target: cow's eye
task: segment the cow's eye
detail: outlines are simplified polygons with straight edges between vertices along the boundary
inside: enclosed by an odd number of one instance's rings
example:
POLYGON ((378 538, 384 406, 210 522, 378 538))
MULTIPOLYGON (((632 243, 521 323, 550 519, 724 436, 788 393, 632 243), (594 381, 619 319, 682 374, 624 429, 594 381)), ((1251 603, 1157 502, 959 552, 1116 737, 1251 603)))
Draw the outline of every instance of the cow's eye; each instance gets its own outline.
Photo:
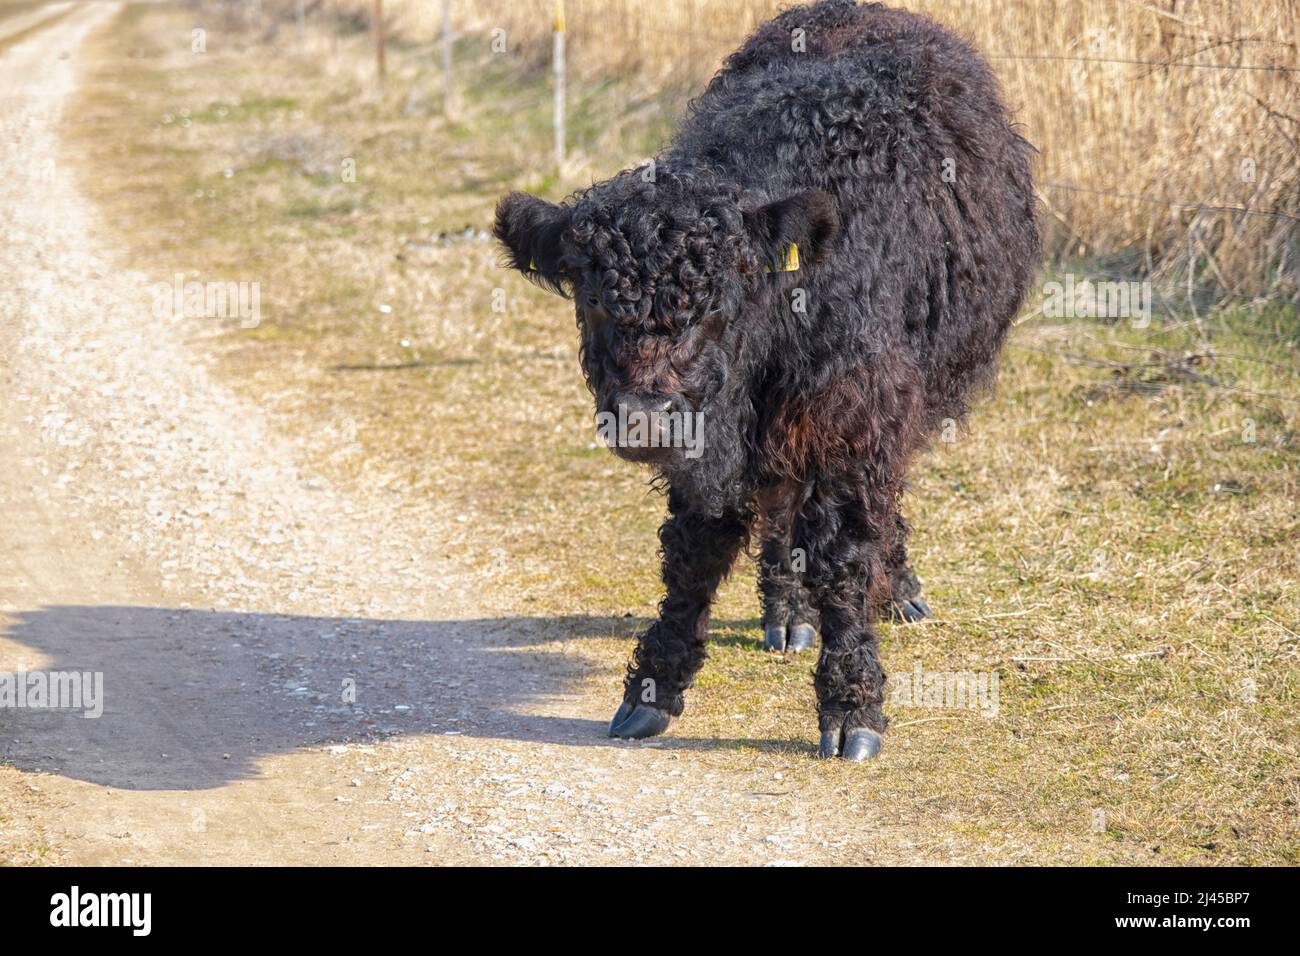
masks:
POLYGON ((593 293, 588 293, 585 298, 585 302, 588 307, 594 309, 599 307, 601 303, 600 297, 593 293))

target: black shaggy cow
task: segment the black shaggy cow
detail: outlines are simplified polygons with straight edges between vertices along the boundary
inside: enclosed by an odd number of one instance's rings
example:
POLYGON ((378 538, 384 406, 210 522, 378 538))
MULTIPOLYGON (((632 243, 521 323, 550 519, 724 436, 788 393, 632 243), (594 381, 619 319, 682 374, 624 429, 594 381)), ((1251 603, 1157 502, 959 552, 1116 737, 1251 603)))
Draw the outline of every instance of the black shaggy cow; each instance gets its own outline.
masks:
POLYGON ((927 18, 873 4, 826 0, 787 11, 758 29, 692 104, 674 142, 650 164, 618 174, 557 205, 514 192, 499 203, 494 230, 513 268, 575 301, 584 373, 600 412, 619 419, 616 454, 650 464, 667 490, 669 516, 660 531, 666 596, 633 656, 610 735, 636 738, 664 732, 705 658, 709 608, 717 588, 758 522, 763 530, 765 624, 769 646, 808 645, 816 624, 823 640, 815 677, 823 757, 870 758, 881 748, 884 677, 872 617, 892 607, 905 619, 928 612, 908 564, 899 502, 910 460, 945 422, 962 418, 973 387, 991 380, 997 354, 1029 282, 1039 252, 1028 144, 1012 127, 993 73, 972 47, 927 18), (693 421, 702 425, 702 443, 685 448, 675 432, 693 421))

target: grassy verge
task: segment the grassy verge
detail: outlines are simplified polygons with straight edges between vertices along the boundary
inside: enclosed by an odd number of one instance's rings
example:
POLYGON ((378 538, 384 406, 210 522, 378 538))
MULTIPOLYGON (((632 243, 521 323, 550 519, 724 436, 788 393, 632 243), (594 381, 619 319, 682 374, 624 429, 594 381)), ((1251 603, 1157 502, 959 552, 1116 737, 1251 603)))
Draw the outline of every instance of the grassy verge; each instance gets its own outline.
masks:
MULTIPOLYGON (((313 34, 306 49, 237 48, 225 31, 201 55, 189 53, 188 13, 175 7, 133 6, 93 46, 68 145, 128 262, 156 282, 186 276, 260 282, 264 320, 253 330, 215 322, 206 341, 224 378, 262 403, 287 432, 309 437, 314 466, 336 481, 382 489, 452 521, 447 558, 491 576, 485 610, 539 617, 590 615, 596 639, 578 642, 611 700, 628 641, 658 597, 653 534, 663 509, 638 472, 593 446, 569 309, 496 268, 496 251, 482 239, 497 195, 520 184, 554 196, 650 153, 680 93, 649 97, 631 85, 590 89, 572 106, 579 153, 565 182, 549 177, 545 78, 487 58, 472 72, 454 123, 439 117, 428 49, 397 50, 385 90, 373 89, 364 36, 313 34)), ((1150 327, 1029 318, 1016 329, 997 392, 982 403, 970 426, 920 461, 907 510, 916 528, 914 553, 936 621, 884 630, 886 670, 996 672, 1001 691, 997 718, 896 706, 888 756, 869 768, 797 764, 797 783, 891 806, 935 843, 964 839, 1037 861, 1298 862, 1297 662, 1300 403, 1270 396, 1300 396, 1295 313, 1262 306, 1158 317, 1150 327)), ((691 701, 689 735, 733 739, 737 762, 808 753, 812 719, 809 666, 759 654, 752 567, 743 564, 724 589, 716 616, 714 652, 691 701)))

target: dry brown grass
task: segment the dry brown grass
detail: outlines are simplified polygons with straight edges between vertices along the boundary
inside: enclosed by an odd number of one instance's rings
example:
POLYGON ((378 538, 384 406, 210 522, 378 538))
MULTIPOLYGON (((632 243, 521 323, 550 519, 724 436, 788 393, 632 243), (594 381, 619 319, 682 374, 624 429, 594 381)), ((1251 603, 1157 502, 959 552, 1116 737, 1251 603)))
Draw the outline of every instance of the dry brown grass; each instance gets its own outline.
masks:
MULTIPOLYGON (((779 764, 802 793, 885 807, 926 849, 952 856, 1045 862, 1300 862, 1300 758, 1294 716, 1300 703, 1299 412, 1294 311, 1263 305, 1192 316, 1180 313, 1150 328, 1030 319, 1016 329, 997 392, 982 404, 967 431, 920 462, 907 508, 917 527, 915 557, 937 617, 931 624, 885 629, 886 669, 997 671, 1003 684, 997 719, 895 707, 888 750, 872 767, 827 766, 812 759, 810 661, 784 662, 759 653, 752 566, 740 566, 719 599, 711 656, 671 745, 690 751, 690 737, 732 741, 733 751, 691 751, 718 770, 779 764), (1207 351, 1223 353, 1195 367, 1224 387, 1201 384, 1150 354, 1207 351), (1065 359, 1068 353, 1116 363, 1105 369, 1065 359)), ((368 83, 366 37, 342 37, 331 56, 307 55, 227 48, 202 59, 165 51, 184 14, 137 6, 101 41, 71 146, 133 265, 161 278, 178 269, 263 282, 266 322, 256 331, 213 330, 222 372, 311 448, 312 465, 335 480, 402 496, 403 506, 453 517, 439 554, 481 576, 483 612, 540 617, 585 638, 565 648, 589 668, 591 692, 614 700, 622 662, 658 596, 653 537, 663 503, 646 491, 643 475, 593 446, 570 309, 496 269, 496 252, 484 242, 439 241, 438 233, 486 223, 499 190, 538 177, 548 126, 501 107, 545 95, 543 78, 521 87, 511 70, 485 62, 482 89, 467 89, 459 123, 403 104, 430 81, 423 51, 395 52, 390 86, 380 95, 368 83), (345 185, 331 172, 344 155, 359 159, 358 183, 345 185), (495 288, 508 290, 508 309, 492 311, 495 288)), ((574 116, 606 169, 629 160, 662 130, 635 102, 635 84, 605 89, 574 116), (606 137, 606 116, 622 130, 622 141, 606 137)))
MULTIPOLYGON (((1053 255, 1062 260, 1104 257, 1112 269, 1150 274, 1180 289, 1190 283, 1242 294, 1300 295, 1300 119, 1294 103, 1300 76, 1300 1, 1272 0, 1238 4, 1214 0, 1055 0, 917 0, 903 5, 928 14, 970 38, 989 56, 1030 139, 1040 150, 1039 176, 1053 255), (1293 218, 1222 212, 1221 207, 1285 213, 1293 218)), ((767 0, 566 0, 570 66, 575 86, 639 71, 651 85, 671 82, 685 94, 700 84, 755 25, 790 3, 767 0)), ((486 50, 493 28, 506 29, 512 58, 523 68, 542 69, 550 58, 551 0, 453 0, 453 15, 460 38, 461 83, 475 83, 475 53, 486 50)), ((395 34, 415 42, 431 42, 439 31, 440 6, 427 0, 389 0, 387 7, 395 34)), ((365 21, 370 0, 328 0, 365 21)), ((544 99, 526 107, 546 111, 544 99)))

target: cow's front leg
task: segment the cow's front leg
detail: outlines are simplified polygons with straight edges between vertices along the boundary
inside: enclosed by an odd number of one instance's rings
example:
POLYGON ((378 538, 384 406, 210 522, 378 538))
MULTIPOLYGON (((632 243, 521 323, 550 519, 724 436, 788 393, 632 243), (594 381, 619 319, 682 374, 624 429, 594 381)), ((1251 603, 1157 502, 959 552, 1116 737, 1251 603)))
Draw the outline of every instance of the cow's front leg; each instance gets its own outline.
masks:
POLYGON ((822 649, 815 675, 820 735, 820 756, 839 756, 853 761, 874 757, 881 748, 886 721, 882 711, 886 678, 877 654, 877 640, 872 625, 872 608, 888 594, 889 582, 886 559, 892 544, 894 521, 891 497, 876 503, 855 494, 848 502, 822 499, 808 502, 800 517, 796 541, 807 550, 808 568, 804 579, 821 619, 822 649))
POLYGON ((659 606, 659 618, 641 637, 628 667, 623 701, 610 724, 609 733, 612 737, 639 738, 661 734, 684 709, 684 695, 705 659, 709 610, 717 588, 730 569, 747 531, 747 520, 740 514, 712 518, 692 511, 675 494, 669 493, 669 516, 659 531, 666 592, 659 606))

